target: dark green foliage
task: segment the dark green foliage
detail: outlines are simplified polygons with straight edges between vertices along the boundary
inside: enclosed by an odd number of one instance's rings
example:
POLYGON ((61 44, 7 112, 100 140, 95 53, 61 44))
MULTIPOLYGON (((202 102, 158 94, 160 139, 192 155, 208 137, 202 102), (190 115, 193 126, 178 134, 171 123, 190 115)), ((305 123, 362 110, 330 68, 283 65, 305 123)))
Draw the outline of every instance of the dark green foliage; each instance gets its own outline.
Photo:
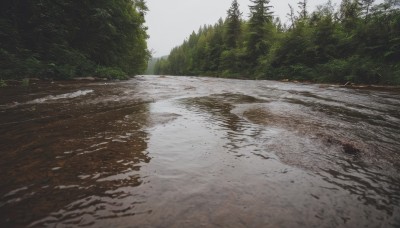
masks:
POLYGON ((260 57, 267 54, 271 45, 271 28, 268 27, 272 24, 272 13, 270 10, 271 6, 268 5, 270 1, 268 0, 250 0, 254 5, 249 6, 250 10, 250 18, 248 24, 248 35, 247 46, 248 60, 252 66, 257 66, 260 57))
POLYGON ((226 23, 225 36, 225 43, 227 48, 230 49, 236 48, 238 45, 239 40, 241 35, 241 16, 242 14, 239 9, 239 5, 237 1, 238 0, 234 0, 232 3, 231 8, 228 10, 227 15, 226 23))
POLYGON ((101 78, 114 79, 118 79, 123 80, 128 78, 128 76, 124 71, 119 68, 105 67, 98 67, 96 71, 96 76, 101 78))
POLYGON ((23 85, 21 86, 28 87, 30 83, 30 82, 29 78, 24 78, 21 83, 23 85))
POLYGON ((330 1, 326 4, 318 7, 315 12, 309 13, 307 9, 307 0, 302 0, 298 3, 299 9, 296 14, 294 9, 290 6, 288 17, 290 21, 290 26, 282 26, 279 20, 272 18, 268 0, 252 0, 251 12, 249 21, 236 20, 241 13, 237 10, 237 2, 233 1, 226 20, 220 22, 213 26, 206 26, 194 33, 180 46, 175 48, 167 59, 160 60, 156 65, 156 73, 180 75, 201 75, 252 79, 259 78, 280 80, 287 79, 318 82, 384 84, 400 84, 400 5, 398 0, 386 0, 383 4, 374 5, 374 0, 343 0, 337 12, 330 1))
POLYGON ((226 48, 224 40, 224 35, 225 23, 221 19, 215 26, 205 26, 199 29, 198 34, 194 33, 179 47, 173 49, 167 59, 161 59, 156 63, 155 70, 156 74, 190 75, 210 75, 217 76, 221 66, 221 58, 222 53, 226 48))
POLYGON ((7 85, 7 84, 4 80, 0 79, 0 89, 2 87, 6 87, 7 85))
POLYGON ((298 12, 299 14, 299 19, 302 20, 306 20, 308 16, 307 5, 307 0, 301 0, 298 4, 300 11, 298 12))
POLYGON ((81 1, 65 0, 46 0, 38 1, 16 0, 5 0, 1 3, 0 16, 0 45, 1 73, 3 78, 15 78, 34 77, 66 79, 78 76, 84 76, 93 75, 98 67, 118 68, 119 70, 131 75, 137 74, 145 70, 149 54, 146 44, 147 34, 144 25, 144 11, 147 10, 144 1, 118 0, 85 0, 81 1))

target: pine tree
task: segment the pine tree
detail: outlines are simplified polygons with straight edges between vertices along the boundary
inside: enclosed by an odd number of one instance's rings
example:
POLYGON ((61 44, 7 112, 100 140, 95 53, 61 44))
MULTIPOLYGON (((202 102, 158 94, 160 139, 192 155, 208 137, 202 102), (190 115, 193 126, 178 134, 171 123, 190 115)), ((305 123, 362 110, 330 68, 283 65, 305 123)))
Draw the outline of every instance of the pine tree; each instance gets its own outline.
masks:
POLYGON ((339 12, 341 21, 346 29, 353 29, 356 25, 358 19, 359 19, 361 11, 360 5, 357 0, 342 0, 339 12))
POLYGON ((233 0, 231 7, 227 12, 226 24, 225 39, 226 45, 228 49, 236 48, 237 47, 237 43, 240 37, 241 33, 241 16, 242 14, 239 9, 239 5, 237 1, 238 0, 233 0))
POLYGON ((299 14, 299 19, 303 20, 307 18, 308 17, 307 4, 307 0, 303 0, 299 2, 298 1, 298 5, 300 9, 300 12, 298 12, 299 14))
POLYGON ((360 4, 363 11, 363 13, 366 19, 368 19, 368 17, 370 13, 371 8, 373 4, 376 1, 374 0, 361 0, 360 4))
POLYGON ((269 6, 270 0, 250 0, 254 5, 249 5, 250 11, 250 18, 248 26, 249 26, 249 35, 247 49, 249 60, 252 64, 256 65, 259 58, 267 53, 269 48, 268 42, 268 38, 269 32, 267 29, 267 25, 272 23, 272 13, 269 9, 273 6, 269 6))
POLYGON ((293 9, 292 5, 288 4, 290 11, 287 15, 286 15, 289 20, 290 20, 291 24, 290 28, 293 29, 294 29, 295 25, 296 17, 294 11, 294 7, 293 9))
POLYGON ((97 73, 106 70, 118 71, 133 75, 144 71, 150 54, 148 50, 146 41, 147 37, 144 15, 147 9, 145 0, 89 0, 85 1, 63 0, 43 0, 39 1, 17 0, 3 0, 0 4, 0 24, 1 28, 0 39, 0 72, 8 77, 18 77, 31 76, 51 78, 68 78, 90 74, 104 76, 97 73))

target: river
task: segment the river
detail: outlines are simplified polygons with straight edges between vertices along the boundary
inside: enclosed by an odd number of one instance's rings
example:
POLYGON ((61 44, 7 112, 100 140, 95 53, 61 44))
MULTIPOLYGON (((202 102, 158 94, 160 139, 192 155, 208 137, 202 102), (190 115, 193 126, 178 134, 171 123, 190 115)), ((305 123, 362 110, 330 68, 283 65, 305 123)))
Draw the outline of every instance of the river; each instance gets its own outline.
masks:
POLYGON ((30 86, 0 88, 0 227, 400 227, 400 89, 346 88, 333 85, 316 85, 267 81, 251 81, 194 77, 138 76, 128 81, 120 82, 31 82, 30 86))

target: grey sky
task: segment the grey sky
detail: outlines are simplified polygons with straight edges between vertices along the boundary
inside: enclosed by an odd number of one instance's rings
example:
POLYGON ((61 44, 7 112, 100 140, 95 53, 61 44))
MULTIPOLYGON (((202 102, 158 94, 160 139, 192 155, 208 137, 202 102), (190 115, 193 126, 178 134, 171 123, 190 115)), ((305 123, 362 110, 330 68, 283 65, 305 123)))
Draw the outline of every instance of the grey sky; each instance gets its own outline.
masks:
MULTIPOLYGON (((148 48, 153 51, 153 56, 158 57, 168 55, 171 49, 181 44, 193 31, 197 31, 199 27, 205 24, 215 24, 219 18, 226 18, 226 12, 230 7, 232 0, 147 0, 147 5, 150 11, 146 15, 147 26, 149 27, 148 33, 150 37, 148 41, 148 48)), ((286 21, 286 15, 289 11, 288 3, 297 8, 297 3, 300 0, 271 0, 271 5, 274 6, 273 10, 275 15, 279 16, 284 21, 286 21)), ((247 18, 249 14, 248 6, 251 2, 248 0, 238 0, 241 10, 243 13, 243 18, 247 18)), ((309 11, 313 11, 317 5, 325 4, 329 0, 308 0, 309 7, 309 11)), ((333 3, 339 5, 342 0, 332 0, 333 3)))

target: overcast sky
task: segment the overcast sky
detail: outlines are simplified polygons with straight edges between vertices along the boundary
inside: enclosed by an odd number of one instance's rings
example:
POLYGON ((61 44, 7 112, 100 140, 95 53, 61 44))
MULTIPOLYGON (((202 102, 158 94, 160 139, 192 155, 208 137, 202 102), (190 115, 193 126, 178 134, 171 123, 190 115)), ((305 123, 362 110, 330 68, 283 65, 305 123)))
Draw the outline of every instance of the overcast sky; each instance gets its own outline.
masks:
MULTIPOLYGON (((232 0, 147 0, 147 4, 149 11, 146 15, 149 36, 148 45, 149 49, 153 51, 153 56, 158 57, 168 55, 171 49, 181 44, 193 31, 197 31, 199 27, 205 24, 215 24, 220 17, 225 18, 228 10, 231 4, 232 0)), ((273 10, 275 15, 279 16, 284 23, 287 20, 286 15, 289 11, 288 3, 295 7, 297 12, 297 3, 300 0, 271 0, 271 5, 274 6, 273 10)), ((243 18, 248 18, 249 12, 248 7, 250 0, 238 0, 240 8, 243 13, 243 18)), ((308 10, 311 12, 319 5, 326 3, 329 0, 308 0, 309 5, 308 10)), ((334 4, 339 5, 342 0, 331 0, 334 4)))

